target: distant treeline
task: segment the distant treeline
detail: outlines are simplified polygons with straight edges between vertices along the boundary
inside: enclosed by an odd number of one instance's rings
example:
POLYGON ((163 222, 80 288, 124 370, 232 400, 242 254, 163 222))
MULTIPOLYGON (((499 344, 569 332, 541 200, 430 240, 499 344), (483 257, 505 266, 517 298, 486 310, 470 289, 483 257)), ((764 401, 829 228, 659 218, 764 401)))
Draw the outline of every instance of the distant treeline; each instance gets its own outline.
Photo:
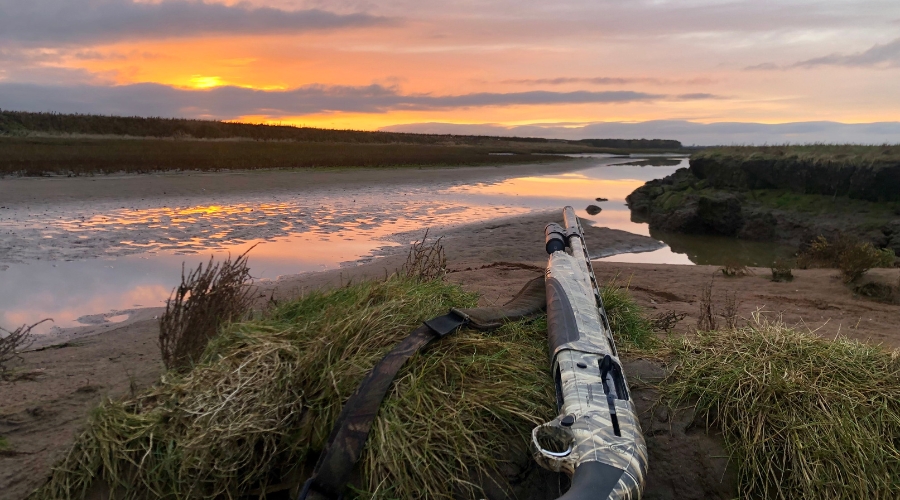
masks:
POLYGON ((278 125, 235 123, 206 120, 134 117, 47 113, 36 113, 0 110, 0 135, 15 135, 32 133, 119 136, 167 138, 224 139, 246 139, 266 141, 340 142, 345 143, 389 144, 394 143, 452 145, 496 145, 500 143, 520 143, 532 144, 532 151, 539 152, 539 145, 551 146, 554 152, 562 152, 557 146, 577 147, 582 151, 588 152, 592 148, 631 150, 665 149, 670 150, 682 149, 679 141, 659 140, 588 139, 579 141, 537 138, 424 134, 323 129, 278 125))
POLYGON ((291 141, 213 141, 158 139, 121 139, 46 137, 0 137, 0 175, 24 175, 28 176, 109 174, 118 172, 135 173, 188 170, 211 171, 240 169, 319 168, 488 165, 532 163, 538 161, 558 161, 569 158, 550 155, 535 156, 527 152, 518 154, 492 155, 490 148, 483 146, 436 145, 422 144, 392 144, 291 141))

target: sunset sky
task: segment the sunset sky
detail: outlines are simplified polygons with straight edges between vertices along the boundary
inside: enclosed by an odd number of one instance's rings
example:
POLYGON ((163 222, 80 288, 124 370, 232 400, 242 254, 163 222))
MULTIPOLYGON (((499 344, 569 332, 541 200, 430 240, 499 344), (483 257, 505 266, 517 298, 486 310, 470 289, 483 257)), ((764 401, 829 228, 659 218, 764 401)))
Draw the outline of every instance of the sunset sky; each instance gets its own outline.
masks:
POLYGON ((268 0, 234 1, 138 0, 0 0, 0 108, 19 110, 209 118, 341 128, 584 137, 671 137, 690 144, 809 141, 900 142, 900 0, 788 1, 647 0, 515 1, 366 1, 268 0))

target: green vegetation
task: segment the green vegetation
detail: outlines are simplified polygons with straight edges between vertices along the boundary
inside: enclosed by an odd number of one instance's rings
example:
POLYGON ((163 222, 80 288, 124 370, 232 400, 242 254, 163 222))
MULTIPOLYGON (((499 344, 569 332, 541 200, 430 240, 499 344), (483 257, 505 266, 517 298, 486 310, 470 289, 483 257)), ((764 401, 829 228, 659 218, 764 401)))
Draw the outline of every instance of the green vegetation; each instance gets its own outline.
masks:
POLYGON ((628 291, 627 285, 620 285, 617 276, 607 282, 601 289, 601 296, 608 318, 611 327, 614 333, 618 349, 626 351, 630 348, 647 349, 656 345, 655 330, 652 321, 648 319, 642 307, 635 302, 628 291))
MULTIPOLYGON (((411 277, 401 273, 380 282, 363 282, 326 292, 316 292, 277 306, 257 318, 228 326, 208 345, 199 363, 186 375, 170 370, 155 387, 130 399, 105 402, 92 413, 87 428, 33 499, 80 498, 97 480, 118 491, 119 498, 264 496, 297 484, 300 466, 316 458, 344 401, 379 358, 423 319, 446 311, 449 306, 473 306, 477 297, 445 282, 411 277)), ((896 498, 900 492, 900 453, 895 437, 900 435, 900 356, 877 347, 839 338, 835 342, 760 319, 745 328, 732 327, 659 342, 653 337, 653 325, 615 278, 604 286, 603 298, 622 352, 639 348, 655 357, 670 357, 674 371, 659 385, 663 403, 675 408, 695 407, 697 418, 721 429, 738 469, 740 498, 896 498)), ((515 322, 489 333, 464 330, 435 344, 404 367, 375 421, 352 498, 442 498, 479 497, 485 484, 514 489, 509 474, 522 474, 531 465, 528 443, 532 427, 553 417, 553 386, 547 371, 545 318, 515 322)))
POLYGON ((315 128, 198 120, 0 111, 0 174, 44 175, 48 174, 79 175, 97 173, 237 169, 328 167, 358 167, 509 164, 560 159, 536 154, 661 152, 682 150, 678 141, 598 139, 580 141, 536 138, 444 135, 319 129, 315 128))
MULTIPOLYGON (((322 447, 343 403, 374 364, 423 319, 445 312, 451 306, 473 306, 477 297, 442 281, 411 278, 401 273, 381 282, 363 282, 325 293, 316 292, 277 307, 259 318, 228 326, 207 347, 199 363, 187 375, 170 370, 156 387, 132 399, 106 402, 94 411, 84 432, 35 498, 80 498, 96 478, 121 491, 124 498, 136 498, 151 492, 154 497, 238 496, 289 480, 299 467, 322 447)), ((553 387, 547 366, 546 321, 542 318, 515 322, 489 333, 465 330, 446 338, 410 362, 399 375, 378 416, 361 463, 362 476, 356 494, 363 498, 432 498, 473 497, 490 481, 509 487, 497 468, 505 460, 505 469, 532 466, 528 446, 532 427, 553 417, 553 387)), ((610 281, 602 293, 621 347, 650 343, 651 327, 625 289, 610 281)))
POLYGON ((770 208, 795 211, 811 215, 852 216, 864 215, 872 227, 877 227, 896 217, 900 209, 900 202, 874 202, 840 196, 798 193, 783 189, 760 189, 747 192, 748 199, 770 208))
POLYGON ((712 148, 701 151, 691 156, 691 173, 698 179, 705 180, 709 186, 719 189, 734 189, 742 191, 757 189, 784 189, 801 194, 815 194, 847 197, 879 202, 888 201, 900 202, 900 145, 867 146, 849 145, 811 145, 804 146, 734 147, 712 148))
POLYGON ((0 110, 0 135, 63 134, 193 139, 246 139, 265 141, 336 142, 344 143, 448 145, 488 146, 495 148, 527 148, 536 152, 610 152, 682 150, 680 142, 671 140, 649 139, 588 139, 575 141, 543 138, 424 134, 324 129, 278 125, 254 124, 202 120, 47 113, 33 113, 0 110))
POLYGON ((814 144, 810 145, 731 146, 708 148, 694 154, 691 158, 716 158, 722 160, 759 160, 786 159, 799 162, 808 162, 838 166, 845 165, 866 165, 883 162, 900 162, 900 144, 873 146, 869 145, 833 144, 814 144))
POLYGON ((277 125, 253 124, 200 120, 70 114, 17 112, 0 110, 0 134, 23 135, 38 133, 118 136, 193 139, 248 139, 262 141, 337 142, 344 143, 387 144, 397 143, 431 145, 478 145, 509 141, 527 143, 538 143, 565 142, 536 138, 506 138, 479 136, 460 136, 323 129, 277 125))
MULTIPOLYGON (((184 376, 170 371, 154 389, 131 400, 104 403, 93 413, 87 428, 35 498, 80 498, 96 477, 121 490, 125 498, 137 498, 151 491, 153 496, 192 497, 237 496, 284 481, 323 445, 342 404, 377 360, 422 320, 446 311, 451 306, 472 306, 476 298, 447 283, 394 276, 383 282, 365 282, 326 293, 314 293, 280 306, 261 319, 232 325, 209 344, 200 364, 184 376)), ((444 340, 410 362, 399 374, 392 393, 380 411, 362 462, 361 498, 450 498, 455 490, 471 497, 497 468, 498 458, 508 453, 527 457, 526 445, 532 427, 552 417, 553 388, 546 370, 545 321, 515 322, 489 334, 465 330, 444 340)))
POLYGON ((713 332, 698 332, 696 336, 674 340, 675 371, 660 385, 666 402, 673 408, 695 406, 698 418, 721 429, 738 468, 739 498, 820 499, 897 498, 900 494, 900 447, 896 438, 900 435, 900 357, 879 347, 841 338, 832 341, 757 318, 755 323, 747 327, 713 332))
POLYGON ((777 282, 791 282, 794 278, 792 271, 794 263, 789 259, 779 258, 774 260, 771 266, 771 280, 777 282))
POLYGON ((0 453, 7 451, 11 448, 11 446, 8 441, 4 436, 0 436, 0 453))
POLYGON ((878 249, 868 242, 864 242, 852 237, 841 234, 829 240, 821 235, 798 254, 797 262, 800 268, 837 268, 841 270, 845 282, 849 283, 857 280, 871 268, 884 267, 892 267, 896 258, 893 249, 878 249))

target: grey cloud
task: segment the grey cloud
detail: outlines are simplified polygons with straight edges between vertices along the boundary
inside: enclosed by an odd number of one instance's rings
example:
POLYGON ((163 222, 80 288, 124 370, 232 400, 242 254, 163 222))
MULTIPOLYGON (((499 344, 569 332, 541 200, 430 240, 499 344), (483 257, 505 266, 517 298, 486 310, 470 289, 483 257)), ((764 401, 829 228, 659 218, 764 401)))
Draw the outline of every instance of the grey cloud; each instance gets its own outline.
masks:
POLYGON ((895 67, 900 66, 900 38, 884 44, 878 44, 864 51, 851 54, 832 54, 785 65, 780 65, 773 63, 763 63, 746 67, 745 70, 783 70, 795 68, 809 68, 821 66, 877 67, 895 67))
POLYGON ((639 83, 657 85, 675 85, 682 84, 695 85, 715 83, 715 80, 709 78, 701 77, 689 79, 671 79, 647 77, 557 77, 555 78, 515 79, 504 80, 499 83, 508 84, 537 85, 593 84, 594 85, 618 85, 639 83))
POLYGON ((127 0, 0 0, 0 39, 25 44, 53 44, 109 42, 125 39, 156 38, 217 34, 270 34, 377 25, 393 22, 387 18, 361 13, 338 14, 320 9, 298 10, 284 10, 266 7, 253 7, 244 3, 229 5, 191 0, 165 0, 159 3, 145 3, 127 0))
POLYGON ((208 90, 189 90, 154 84, 139 84, 119 86, 79 85, 55 86, 20 83, 0 83, 0 107, 19 110, 138 115, 233 118, 244 115, 286 116, 328 112, 356 112, 377 113, 392 110, 418 110, 518 105, 646 102, 669 99, 707 99, 713 97, 708 94, 669 96, 629 91, 592 92, 588 91, 562 92, 538 91, 507 93, 476 93, 457 95, 401 94, 397 88, 375 85, 354 87, 313 85, 282 91, 267 91, 236 87, 220 87, 208 90))
POLYGON ((713 94, 709 93, 689 93, 685 94, 681 94, 674 96, 675 101, 676 100, 684 101, 699 100, 725 99, 727 97, 713 94))
POLYGON ((659 120, 636 123, 608 122, 585 124, 580 127, 548 125, 535 125, 508 127, 492 124, 456 124, 434 123, 410 124, 386 127, 382 130, 409 132, 455 134, 474 134, 508 136, 524 136, 569 139, 600 138, 646 138, 675 139, 687 145, 777 144, 792 143, 850 143, 869 144, 900 143, 900 122, 882 122, 863 124, 847 124, 827 121, 774 124, 727 122, 704 124, 678 120, 659 120))
POLYGON ((900 66, 900 37, 894 40, 885 44, 878 44, 862 52, 848 55, 834 54, 799 62, 793 65, 795 67, 811 67, 825 65, 856 66, 900 66))
POLYGON ((63 81, 70 85, 85 84, 101 85, 106 84, 112 84, 113 73, 103 73, 93 72, 80 68, 71 68, 59 66, 60 61, 67 55, 58 50, 31 50, 0 48, 0 84, 20 83, 43 84, 54 83, 63 81))

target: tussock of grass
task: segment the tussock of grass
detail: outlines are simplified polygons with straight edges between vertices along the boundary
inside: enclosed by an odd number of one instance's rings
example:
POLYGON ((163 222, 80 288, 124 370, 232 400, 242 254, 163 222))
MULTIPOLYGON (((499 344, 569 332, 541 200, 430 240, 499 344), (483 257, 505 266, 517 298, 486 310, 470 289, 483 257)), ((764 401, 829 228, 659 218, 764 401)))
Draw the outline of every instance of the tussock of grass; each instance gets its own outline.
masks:
POLYGON ((698 415, 721 427, 728 446, 739 466, 739 492, 741 498, 825 499, 900 498, 900 358, 897 352, 891 353, 879 347, 841 338, 831 341, 775 323, 770 323, 758 317, 750 326, 725 331, 698 332, 696 337, 680 339, 673 344, 678 367, 661 386, 666 400, 675 407, 695 403, 698 415))
MULTIPOLYGON (((186 498, 234 497, 280 482, 323 447, 343 402, 382 355, 424 319, 444 312, 451 306, 472 306, 476 297, 446 283, 393 277, 384 282, 356 284, 327 293, 315 293, 277 308, 266 318, 235 324, 211 341, 198 365, 184 376, 170 371, 155 388, 131 400, 103 403, 92 415, 87 428, 35 498, 80 498, 96 478, 120 490, 123 498, 153 497, 186 498)), ((472 498, 496 468, 498 456, 522 456, 532 426, 553 417, 553 390, 547 367, 546 324, 542 321, 513 323, 489 334, 464 331, 443 340, 405 366, 380 412, 363 458, 360 496, 368 498, 450 498, 454 493, 472 498)))
POLYGON ((621 285, 616 275, 601 287, 601 296, 613 334, 619 349, 638 348, 649 348, 655 344, 655 329, 652 322, 645 314, 643 308, 636 303, 629 293, 627 284, 621 285))

